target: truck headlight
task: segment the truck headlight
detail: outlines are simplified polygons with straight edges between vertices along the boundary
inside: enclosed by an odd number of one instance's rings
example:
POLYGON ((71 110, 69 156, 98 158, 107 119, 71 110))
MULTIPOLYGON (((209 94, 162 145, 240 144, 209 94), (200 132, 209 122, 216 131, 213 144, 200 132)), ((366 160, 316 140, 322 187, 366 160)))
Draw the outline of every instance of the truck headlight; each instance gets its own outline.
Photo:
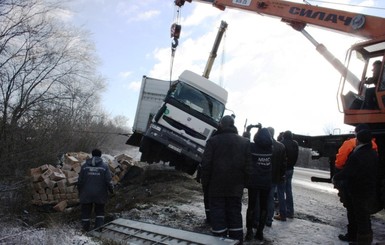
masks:
POLYGON ((197 151, 202 154, 204 153, 204 149, 200 147, 199 148, 198 146, 197 151))
POLYGON ((161 131, 161 127, 159 126, 157 126, 153 124, 151 124, 151 128, 157 130, 157 131, 161 131))

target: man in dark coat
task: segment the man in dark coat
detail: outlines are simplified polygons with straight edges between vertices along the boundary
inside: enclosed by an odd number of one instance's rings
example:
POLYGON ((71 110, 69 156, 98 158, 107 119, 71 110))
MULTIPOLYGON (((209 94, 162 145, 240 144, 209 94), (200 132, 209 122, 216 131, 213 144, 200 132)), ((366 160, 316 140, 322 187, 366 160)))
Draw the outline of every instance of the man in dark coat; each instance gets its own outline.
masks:
POLYGON ((272 182, 272 166, 271 162, 272 158, 272 138, 269 132, 266 128, 260 128, 254 137, 254 143, 250 144, 252 159, 252 164, 250 176, 247 183, 248 195, 248 205, 246 215, 246 221, 247 233, 244 240, 251 240, 253 237, 253 227, 255 223, 258 223, 257 230, 255 236, 255 238, 261 241, 264 241, 263 232, 267 219, 268 199, 272 182), (258 214, 258 221, 255 220, 256 214, 258 214))
POLYGON ((234 125, 234 119, 230 116, 224 116, 221 120, 217 133, 208 140, 206 146, 202 160, 202 175, 201 182, 204 189, 208 190, 208 194, 210 211, 210 222, 214 236, 228 237, 239 240, 241 245, 243 241, 243 226, 241 210, 242 206, 241 202, 245 183, 250 166, 251 159, 250 148, 250 141, 238 135, 236 127, 234 125))
POLYGON ((348 231, 346 235, 340 235, 339 238, 344 241, 355 242, 362 245, 370 245, 373 239, 373 235, 371 227, 370 212, 369 208, 371 201, 375 200, 376 194, 376 186, 378 167, 379 162, 378 155, 374 149, 373 151, 371 142, 372 138, 371 132, 368 129, 364 129, 356 133, 357 141, 357 145, 350 155, 343 169, 334 175, 333 182, 335 185, 339 182, 344 182, 345 198, 345 205, 347 210, 348 226, 348 231))
POLYGON ((281 214, 274 216, 274 219, 279 220, 284 220, 287 218, 293 218, 294 214, 294 204, 292 190, 292 180, 294 172, 294 167, 297 161, 299 153, 299 147, 298 142, 293 139, 293 135, 291 131, 288 130, 283 133, 283 140, 280 142, 284 144, 286 152, 286 161, 285 184, 285 191, 286 213, 286 217, 281 216, 281 214))
POLYGON ((96 215, 95 224, 95 229, 103 225, 104 223, 104 212, 105 204, 108 198, 108 191, 113 194, 113 186, 111 181, 112 179, 111 174, 109 168, 106 163, 104 163, 101 157, 102 153, 99 149, 94 149, 92 152, 92 158, 86 160, 86 162, 82 165, 78 180, 78 185, 79 197, 81 205, 81 215, 83 230, 88 232, 90 229, 90 225, 91 213, 94 206, 95 217, 96 215))
MULTIPOLYGON (((273 141, 272 166, 272 187, 270 191, 269 197, 268 210, 268 215, 266 223, 267 226, 271 226, 273 219, 275 207, 274 195, 276 191, 278 195, 279 207, 279 212, 281 216, 286 218, 286 214, 285 189, 286 155, 285 146, 280 142, 274 139, 275 130, 271 127, 267 127, 272 137, 273 141)), ((280 219, 283 221, 286 219, 280 219)))

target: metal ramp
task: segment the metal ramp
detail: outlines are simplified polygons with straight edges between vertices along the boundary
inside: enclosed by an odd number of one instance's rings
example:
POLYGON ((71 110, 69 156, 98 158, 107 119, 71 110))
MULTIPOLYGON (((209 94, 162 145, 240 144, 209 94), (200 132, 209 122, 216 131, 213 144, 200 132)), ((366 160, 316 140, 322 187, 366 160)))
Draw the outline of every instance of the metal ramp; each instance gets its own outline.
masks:
POLYGON ((238 240, 216 237, 205 234, 198 233, 181 230, 163 226, 120 218, 106 224, 99 230, 93 230, 88 233, 90 235, 98 238, 115 241, 121 244, 138 245, 154 245, 152 244, 177 245, 233 245, 240 244, 238 240))

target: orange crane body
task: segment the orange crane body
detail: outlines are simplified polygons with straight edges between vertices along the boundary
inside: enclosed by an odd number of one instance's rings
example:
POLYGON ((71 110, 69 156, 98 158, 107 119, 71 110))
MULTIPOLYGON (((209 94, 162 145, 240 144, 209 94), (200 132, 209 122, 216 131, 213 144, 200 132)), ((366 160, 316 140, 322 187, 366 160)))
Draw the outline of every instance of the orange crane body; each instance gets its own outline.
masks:
POLYGON ((263 1, 251 0, 218 0, 214 1, 204 1, 207 2, 212 2, 213 5, 221 9, 225 7, 249 11, 263 15, 271 16, 281 18, 283 22, 294 23, 299 23, 317 26, 353 35, 372 39, 373 38, 385 35, 385 19, 380 17, 360 14, 344 11, 316 6, 297 3, 288 1, 276 0, 267 0, 263 1))
MULTIPOLYGON (((344 114, 344 123, 353 126, 364 123, 369 125, 377 143, 380 162, 380 170, 384 200, 382 200, 385 209, 385 67, 385 18, 305 4, 281 0, 195 0, 193 1, 211 4, 221 10, 228 8, 247 11, 265 16, 277 17, 303 34, 315 45, 317 50, 342 74, 338 91, 339 108, 344 114), (307 25, 334 31, 354 36, 360 37, 365 40, 352 45, 347 52, 345 65, 337 59, 322 45, 317 42, 304 30, 307 25), (367 77, 371 75, 371 67, 379 61, 380 66, 372 87, 366 84, 367 77), (367 91, 371 91, 371 105, 368 101, 369 93, 361 94, 361 89, 363 85, 367 91)), ((343 138, 352 137, 352 135, 328 135, 326 136, 304 136, 302 141, 316 149, 328 149, 324 156, 330 157, 331 165, 343 138)), ((177 0, 179 4, 183 5, 185 0, 177 0)), ((333 171, 331 166, 331 177, 333 171)))

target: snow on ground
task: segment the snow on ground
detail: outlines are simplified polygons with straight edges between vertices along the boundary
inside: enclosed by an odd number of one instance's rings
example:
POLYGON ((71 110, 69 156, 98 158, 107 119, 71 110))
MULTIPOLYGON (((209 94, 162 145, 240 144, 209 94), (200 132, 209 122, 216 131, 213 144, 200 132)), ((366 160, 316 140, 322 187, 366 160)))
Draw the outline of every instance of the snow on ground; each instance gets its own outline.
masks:
MULTIPOLYGON (((293 188, 295 215, 294 219, 289 219, 285 222, 278 221, 274 221, 271 228, 265 227, 265 235, 266 239, 271 241, 271 244, 293 244, 310 245, 315 244, 346 245, 346 242, 339 241, 338 234, 345 234, 347 221, 346 216, 346 210, 340 202, 335 189, 328 183, 319 183, 306 181, 307 177, 302 180, 301 174, 308 170, 296 167, 293 182, 293 188)), ((374 244, 385 244, 385 210, 372 216, 372 225, 374 233, 374 244)), ((314 171, 322 173, 323 177, 329 174, 322 171, 314 171)))
MULTIPOLYGON (((112 214, 117 217, 129 219, 201 233, 210 234, 210 229, 204 222, 205 216, 201 188, 200 184, 195 181, 193 177, 176 171, 165 165, 159 164, 154 164, 149 166, 144 179, 140 182, 128 184, 117 190, 116 196, 111 199, 108 205, 107 213, 112 214)), ((315 183, 310 181, 310 176, 307 169, 296 168, 294 173, 293 188, 295 207, 295 214, 294 219, 289 219, 285 222, 273 221, 272 227, 266 227, 264 231, 265 244, 290 245, 294 244, 307 245, 319 244, 326 245, 348 245, 338 240, 338 234, 344 234, 346 223, 346 210, 339 201, 336 190, 329 183, 315 183)), ((80 222, 75 225, 65 224, 49 225, 44 228, 39 229, 19 227, 4 223, 4 219, 0 219, 0 244, 59 244, 88 245, 105 244, 80 233, 80 222)), ((375 242, 374 244, 385 245, 385 209, 373 216, 372 220, 375 242)), ((243 205, 243 219, 245 224, 247 204, 247 191, 245 190, 243 205)), ((256 244, 256 240, 243 243, 247 245, 256 244)), ((56 216, 49 215, 52 224, 56 216)), ((325 177, 329 173, 320 171, 325 177)), ((76 212, 74 219, 78 219, 76 212)))

